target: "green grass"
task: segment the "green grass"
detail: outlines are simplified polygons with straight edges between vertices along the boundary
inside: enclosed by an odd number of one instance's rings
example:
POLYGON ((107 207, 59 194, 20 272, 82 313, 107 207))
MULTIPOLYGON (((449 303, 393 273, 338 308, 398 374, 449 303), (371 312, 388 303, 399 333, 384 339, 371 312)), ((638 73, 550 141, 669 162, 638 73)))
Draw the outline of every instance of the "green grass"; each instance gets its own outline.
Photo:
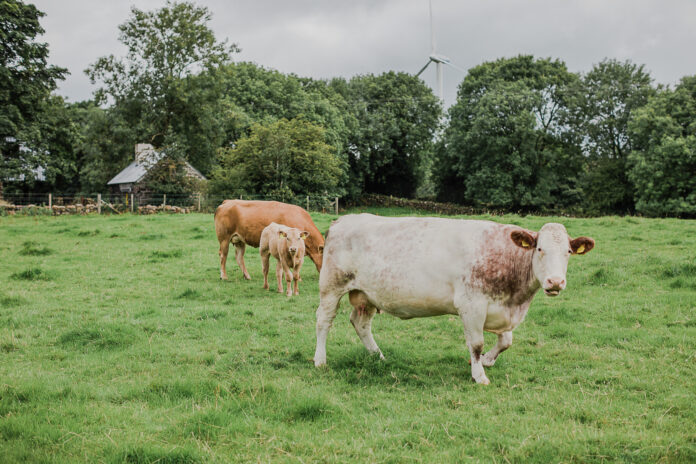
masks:
MULTIPOLYGON (((492 384, 486 388, 472 383, 460 321, 455 316, 402 321, 387 315, 376 316, 372 330, 387 359, 384 363, 367 354, 348 320, 349 306, 345 300, 328 339, 328 369, 313 368, 315 310, 318 303, 316 268, 306 259, 298 298, 263 290, 258 249, 247 248, 246 261, 253 280, 244 282, 231 254, 228 264, 229 282, 220 281, 212 215, 0 217, 0 462, 105 463, 367 462, 390 463, 415 462, 696 462, 696 221, 612 217, 580 219, 508 216, 487 218, 537 229, 547 221, 563 222, 571 234, 594 236, 597 248, 586 256, 570 258, 567 290, 558 298, 536 297, 525 322, 516 329, 513 346, 486 372, 492 384)), ((313 215, 321 232, 327 230, 334 215, 313 215)), ((381 215, 405 214, 403 209, 374 209, 381 215)), ((487 334, 487 347, 496 339, 487 334)))

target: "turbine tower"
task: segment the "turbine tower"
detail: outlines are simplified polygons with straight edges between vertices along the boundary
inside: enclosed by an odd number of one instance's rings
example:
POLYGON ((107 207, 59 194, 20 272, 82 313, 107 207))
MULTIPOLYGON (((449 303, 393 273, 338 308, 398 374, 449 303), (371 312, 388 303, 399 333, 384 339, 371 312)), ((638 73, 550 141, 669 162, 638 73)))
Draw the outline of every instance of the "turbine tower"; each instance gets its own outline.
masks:
POLYGON ((443 77, 443 65, 448 65, 463 72, 463 70, 452 64, 449 57, 436 53, 436 45, 435 34, 433 24, 432 0, 430 0, 429 3, 430 21, 431 43, 431 52, 428 58, 428 62, 420 69, 416 75, 416 77, 420 76, 431 63, 435 63, 437 80, 437 95, 444 104, 443 77))

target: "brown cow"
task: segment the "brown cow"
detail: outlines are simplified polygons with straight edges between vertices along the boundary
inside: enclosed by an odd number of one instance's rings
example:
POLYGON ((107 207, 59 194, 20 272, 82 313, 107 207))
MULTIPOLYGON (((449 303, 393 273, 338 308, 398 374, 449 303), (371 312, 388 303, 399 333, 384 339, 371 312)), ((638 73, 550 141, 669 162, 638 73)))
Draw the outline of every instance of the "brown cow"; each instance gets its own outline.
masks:
POLYGON ((308 212, 299 206, 273 201, 225 200, 216 210, 214 219, 216 232, 220 245, 220 278, 227 281, 226 264, 230 240, 236 249, 236 260, 244 275, 244 279, 250 279, 243 259, 246 245, 259 247, 261 235, 264 228, 274 222, 309 232, 309 236, 305 239, 306 253, 314 263, 318 271, 321 271, 324 243, 324 239, 312 220, 308 212))
POLYGON ((259 251, 262 262, 262 268, 264 279, 263 289, 269 289, 268 278, 268 273, 270 265, 270 255, 277 259, 276 274, 278 292, 283 294, 282 277, 284 273, 287 283, 287 296, 299 295, 298 284, 305 253, 305 240, 309 234, 296 228, 290 228, 280 224, 272 223, 262 231, 259 251), (294 282, 294 291, 292 287, 294 282))

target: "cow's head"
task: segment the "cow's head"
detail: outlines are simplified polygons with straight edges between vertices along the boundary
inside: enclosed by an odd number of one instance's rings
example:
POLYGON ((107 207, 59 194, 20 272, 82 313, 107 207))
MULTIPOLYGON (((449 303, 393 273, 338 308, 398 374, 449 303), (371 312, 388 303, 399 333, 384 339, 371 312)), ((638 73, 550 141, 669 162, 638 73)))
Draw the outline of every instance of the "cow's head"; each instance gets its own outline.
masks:
POLYGON ((279 238, 286 241, 287 249, 290 254, 294 257, 297 256, 301 257, 304 256, 305 250, 305 240, 309 234, 305 231, 302 231, 296 228, 287 228, 279 231, 279 238))
POLYGON ((539 282, 546 295, 551 296, 557 296, 566 286, 566 275, 569 256, 573 254, 584 254, 590 251, 594 246, 594 239, 586 237, 579 237, 573 240, 569 237, 565 228, 562 224, 554 223, 547 223, 537 233, 521 229, 511 232, 511 238, 516 245, 533 253, 532 260, 532 266, 534 275, 539 282))

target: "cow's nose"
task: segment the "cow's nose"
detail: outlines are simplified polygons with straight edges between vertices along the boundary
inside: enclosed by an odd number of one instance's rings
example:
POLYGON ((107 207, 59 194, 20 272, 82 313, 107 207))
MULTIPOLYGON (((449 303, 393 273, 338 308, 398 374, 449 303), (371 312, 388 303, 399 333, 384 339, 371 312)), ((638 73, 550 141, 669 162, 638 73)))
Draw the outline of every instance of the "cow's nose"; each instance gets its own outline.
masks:
POLYGON ((295 253, 297 252, 297 248, 295 247, 290 247, 289 249, 290 253, 294 254, 295 253))
POLYGON ((547 278, 545 282, 544 289, 548 291, 559 291, 564 289, 566 285, 566 280, 562 278, 547 278))

